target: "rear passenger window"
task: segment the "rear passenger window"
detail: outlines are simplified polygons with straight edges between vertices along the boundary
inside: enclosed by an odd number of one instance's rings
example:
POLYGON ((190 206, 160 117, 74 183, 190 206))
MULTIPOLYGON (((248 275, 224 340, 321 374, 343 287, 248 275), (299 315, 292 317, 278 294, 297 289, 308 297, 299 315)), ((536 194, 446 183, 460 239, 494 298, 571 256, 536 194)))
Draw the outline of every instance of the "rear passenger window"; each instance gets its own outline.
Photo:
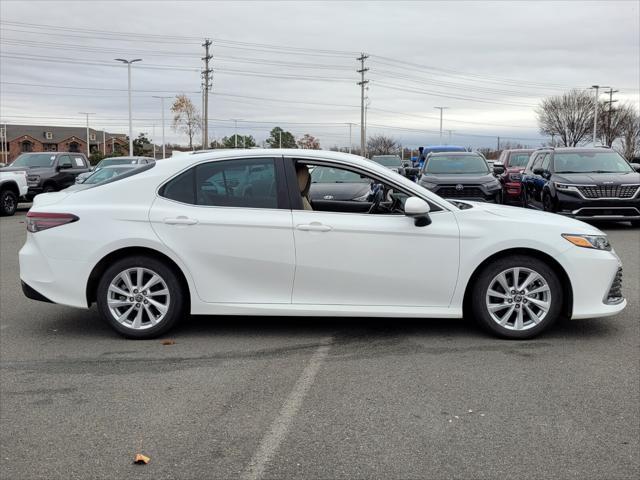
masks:
POLYGON ((196 166, 196 201, 198 205, 211 206, 241 207, 256 208, 277 208, 277 186, 274 159, 254 159, 213 162, 196 166))
POLYGON ((547 153, 541 165, 541 168, 544 170, 548 170, 551 158, 551 154, 547 153))
POLYGON ((238 207, 253 208, 278 208, 278 197, 275 162, 272 158, 216 161, 199 165, 185 172, 166 184, 160 192, 163 197, 180 202, 204 206, 238 207))

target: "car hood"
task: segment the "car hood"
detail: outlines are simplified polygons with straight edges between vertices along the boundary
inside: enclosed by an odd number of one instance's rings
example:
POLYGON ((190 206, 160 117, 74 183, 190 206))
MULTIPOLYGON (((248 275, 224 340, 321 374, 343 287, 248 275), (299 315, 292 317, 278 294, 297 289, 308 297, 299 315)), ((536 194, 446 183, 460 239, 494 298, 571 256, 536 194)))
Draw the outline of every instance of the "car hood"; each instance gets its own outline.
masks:
POLYGON ((367 183, 313 183, 310 188, 309 195, 312 200, 351 200, 366 194, 370 189, 370 185, 367 183))
POLYGON ((640 184, 640 173, 634 172, 625 172, 623 173, 558 173, 554 174, 554 181, 578 184, 600 185, 617 184, 640 184))
POLYGON ((435 174, 425 173, 419 180, 437 184, 484 184, 497 180, 492 174, 435 174))
POLYGON ((15 167, 9 166, 7 167, 0 168, 0 172, 19 171, 24 171, 31 175, 36 175, 51 172, 51 167, 34 167, 30 168, 26 167, 15 167))
POLYGON ((489 215, 493 217, 497 217, 512 222, 515 228, 519 230, 521 225, 527 225, 527 227, 521 230, 526 231, 529 227, 540 228, 544 226, 556 229, 564 233, 599 235, 605 235, 602 231, 595 227, 587 223, 557 214, 514 206, 471 201, 463 200, 462 203, 470 204, 473 208, 465 210, 460 210, 466 215, 478 216, 489 215))

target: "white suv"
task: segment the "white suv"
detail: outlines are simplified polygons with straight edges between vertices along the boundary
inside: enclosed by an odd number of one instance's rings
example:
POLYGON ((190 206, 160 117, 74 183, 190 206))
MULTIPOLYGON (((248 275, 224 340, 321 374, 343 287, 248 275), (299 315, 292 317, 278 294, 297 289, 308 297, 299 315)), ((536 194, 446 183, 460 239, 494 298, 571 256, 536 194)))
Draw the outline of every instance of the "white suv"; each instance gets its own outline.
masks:
POLYGON ((7 171, 5 172, 0 172, 0 214, 4 216, 10 216, 15 214, 17 207, 20 198, 25 196, 28 190, 27 179, 27 175, 25 171, 7 171))

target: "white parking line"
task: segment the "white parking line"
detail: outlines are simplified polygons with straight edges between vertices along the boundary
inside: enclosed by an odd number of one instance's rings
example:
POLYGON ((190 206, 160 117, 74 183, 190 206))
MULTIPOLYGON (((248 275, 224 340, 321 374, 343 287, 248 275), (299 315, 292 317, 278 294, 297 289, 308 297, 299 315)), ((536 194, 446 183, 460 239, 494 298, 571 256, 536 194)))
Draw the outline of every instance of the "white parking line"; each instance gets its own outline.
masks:
POLYGON ((276 453, 280 445, 286 436, 293 420, 300 408, 306 395, 314 381, 315 377, 328 353, 332 342, 332 336, 322 342, 309 361, 283 405, 278 415, 272 424, 269 431, 262 440, 250 463, 240 478, 247 480, 257 480, 262 477, 268 464, 276 453))

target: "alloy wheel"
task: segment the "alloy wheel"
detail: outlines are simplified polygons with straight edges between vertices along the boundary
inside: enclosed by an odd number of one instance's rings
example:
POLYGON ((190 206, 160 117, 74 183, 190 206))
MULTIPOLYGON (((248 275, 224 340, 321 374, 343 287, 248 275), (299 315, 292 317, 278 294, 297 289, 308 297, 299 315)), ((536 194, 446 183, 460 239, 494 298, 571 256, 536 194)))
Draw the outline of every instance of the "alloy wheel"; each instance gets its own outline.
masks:
POLYGON ((110 312, 114 319, 125 327, 136 330, 144 330, 155 326, 164 319, 169 309, 171 298, 167 284, 161 276, 152 270, 141 267, 127 268, 115 276, 109 285, 107 296, 107 304, 110 312))
POLYGON ((486 307, 491 317, 497 324, 506 329, 518 331, 527 330, 536 326, 547 316, 551 306, 551 290, 547 281, 541 274, 529 268, 519 267, 514 267, 503 271, 492 279, 486 294, 486 307))
POLYGON ((16 208, 16 202, 14 196, 11 194, 5 194, 2 199, 3 203, 3 211, 9 213, 7 214, 11 214, 16 208))

